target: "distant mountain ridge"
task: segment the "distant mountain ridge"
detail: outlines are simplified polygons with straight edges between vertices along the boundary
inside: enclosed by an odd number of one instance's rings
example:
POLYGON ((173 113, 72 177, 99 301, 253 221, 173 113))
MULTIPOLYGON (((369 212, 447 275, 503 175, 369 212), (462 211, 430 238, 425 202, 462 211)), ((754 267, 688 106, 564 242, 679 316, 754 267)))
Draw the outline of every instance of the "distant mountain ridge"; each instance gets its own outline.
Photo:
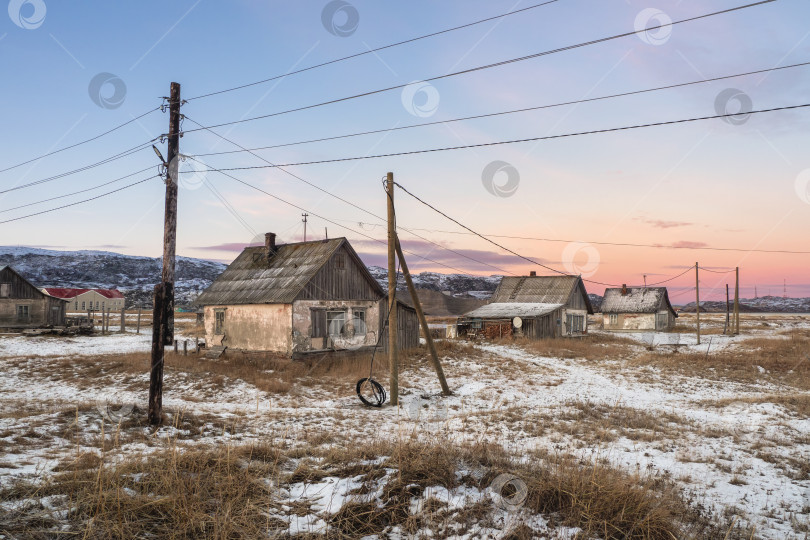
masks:
MULTIPOLYGON (((38 287, 117 288, 125 294, 128 306, 151 307, 153 286, 160 281, 162 259, 128 255, 107 251, 91 250, 65 251, 19 246, 0 246, 0 266, 8 265, 13 267, 38 287)), ((502 275, 480 276, 423 272, 412 276, 415 288, 444 294, 425 294, 425 303, 434 306, 437 314, 453 314, 473 308, 478 304, 489 299, 501 281, 502 275)), ((188 306, 228 266, 223 263, 188 257, 177 257, 176 303, 179 307, 188 306)), ((741 312, 781 312, 810 313, 810 298, 788 298, 766 296, 754 299, 741 299, 741 312)), ((372 265, 368 270, 383 289, 387 291, 387 269, 372 265)), ((725 302, 708 301, 701 303, 701 309, 710 312, 725 312, 725 302)), ((595 311, 600 311, 602 297, 595 294, 588 294, 595 311)), ((404 278, 399 274, 397 291, 407 291, 404 278)), ((681 308, 686 312, 694 311, 694 301, 681 308)))
MULTIPOLYGON (((84 250, 78 251, 63 251, 13 246, 0 246, 0 266, 11 266, 38 287, 63 287, 119 289, 125 294, 127 306, 151 307, 153 286, 161 280, 162 259, 127 255, 105 251, 84 250)), ((176 271, 176 303, 179 307, 189 305, 227 266, 217 262, 178 256, 176 271)))

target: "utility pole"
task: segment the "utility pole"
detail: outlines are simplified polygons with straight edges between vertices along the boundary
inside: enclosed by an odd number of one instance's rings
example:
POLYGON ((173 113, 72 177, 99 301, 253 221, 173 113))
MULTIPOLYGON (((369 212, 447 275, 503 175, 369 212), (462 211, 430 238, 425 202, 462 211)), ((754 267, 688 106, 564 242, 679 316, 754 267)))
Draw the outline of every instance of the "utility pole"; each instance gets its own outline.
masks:
POLYGON ((162 282, 155 287, 153 316, 153 328, 148 413, 148 420, 151 425, 159 425, 162 420, 162 390, 165 346, 173 344, 174 338, 173 326, 175 266, 179 156, 180 105, 180 84, 172 82, 169 101, 169 122, 164 225, 162 282))
POLYGON ((394 185, 393 172, 388 172, 386 182, 388 233, 388 334, 388 340, 390 372, 390 401, 393 406, 398 406, 398 377, 399 373, 398 358, 398 331, 396 303, 395 299, 396 295, 397 272, 396 265, 396 244, 397 240, 394 201, 394 185))
POLYGON ((439 360, 431 334, 414 285, 412 281, 400 243, 397 237, 396 242, 396 252, 399 259, 409 292, 421 326, 425 335, 426 342, 429 350, 431 362, 438 377, 442 390, 442 394, 446 396, 451 395, 452 393, 446 381, 442 366, 439 360))
POLYGON ((739 266, 735 268, 736 277, 734 303, 735 335, 739 334, 740 327, 739 316, 740 311, 739 308, 739 266))
POLYGON ((696 325, 697 341, 697 345, 700 345, 700 317, 699 294, 699 269, 697 261, 695 264, 696 280, 696 325))
POLYGON ((306 242, 307 236, 307 220, 308 214, 306 213, 302 213, 304 228, 303 240, 306 242))

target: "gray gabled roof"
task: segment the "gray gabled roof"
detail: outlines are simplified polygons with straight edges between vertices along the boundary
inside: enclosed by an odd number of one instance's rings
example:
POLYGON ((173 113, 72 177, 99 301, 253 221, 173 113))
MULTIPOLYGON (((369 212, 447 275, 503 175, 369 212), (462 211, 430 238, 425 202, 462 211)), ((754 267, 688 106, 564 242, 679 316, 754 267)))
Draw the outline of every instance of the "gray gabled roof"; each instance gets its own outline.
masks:
POLYGON ((606 288, 601 307, 602 313, 654 313, 664 308, 668 309, 677 316, 669 300, 666 287, 627 287, 627 294, 622 295, 622 288, 606 288))
POLYGON ((292 303, 303 289, 338 249, 345 245, 349 254, 367 275, 367 279, 382 297, 384 293, 345 238, 332 239, 279 245, 276 252, 268 261, 265 256, 265 246, 247 247, 227 268, 195 301, 194 305, 223 305, 281 303, 292 303))
POLYGON ((507 303, 493 303, 482 306, 463 315, 464 318, 480 318, 485 319, 523 317, 536 317, 545 315, 563 307, 563 304, 529 303, 522 303, 511 302, 507 303))
POLYGON ((568 304, 574 290, 578 284, 589 313, 594 313, 580 276, 566 275, 559 276, 516 276, 504 277, 491 298, 490 303, 531 303, 554 304, 568 304))

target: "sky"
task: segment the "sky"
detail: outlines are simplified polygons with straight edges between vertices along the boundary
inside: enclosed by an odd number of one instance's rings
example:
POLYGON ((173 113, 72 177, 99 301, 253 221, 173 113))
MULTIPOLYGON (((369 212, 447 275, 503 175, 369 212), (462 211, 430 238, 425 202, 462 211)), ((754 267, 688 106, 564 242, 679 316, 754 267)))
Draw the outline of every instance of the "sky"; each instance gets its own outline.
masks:
POLYGON ((291 164, 554 136, 810 103, 810 65, 676 88, 448 123, 452 119, 591 99, 810 61, 810 4, 803 0, 781 0, 682 23, 666 24, 747 4, 746 0, 698 2, 637 0, 558 0, 533 8, 543 0, 410 2, 197 0, 68 3, 51 0, 10 0, 7 18, 0 10, 0 46, 3 149, 0 156, 0 242, 65 250, 97 249, 158 257, 162 251, 164 191, 152 140, 165 157, 168 114, 158 109, 172 81, 181 83, 184 120, 180 152, 191 157, 181 163, 177 254, 229 262, 245 246, 274 231, 283 243, 303 240, 302 211, 308 212, 307 239, 346 236, 367 264, 385 266, 386 202, 382 181, 388 171, 414 195, 530 262, 472 234, 397 188, 395 195, 399 231, 411 270, 484 275, 564 272, 584 275, 589 292, 601 294, 606 285, 666 283, 675 304, 694 299, 695 274, 688 267, 700 264, 701 299, 720 299, 739 265, 741 296, 768 295, 810 296, 810 254, 750 251, 810 251, 810 135, 810 107, 667 125, 445 151, 274 168, 267 164, 291 164), (639 33, 458 75, 453 73, 649 28, 639 33), (514 11, 511 15, 387 49, 373 49, 514 11), (67 176, 52 177, 101 162, 135 147, 133 153, 67 176), (293 143, 367 131, 378 133, 304 144, 293 143), (359 56, 295 74, 291 72, 351 55, 359 56), (267 79, 271 81, 205 97, 199 96, 267 79), (259 147, 274 147, 249 153, 207 154, 259 147), (92 138, 89 142, 40 159, 34 158, 92 138), (342 98, 391 88, 355 99, 342 98), (264 118, 200 130, 260 116, 264 118), (208 169, 239 168, 226 174, 208 169), (425 122, 433 125, 392 130, 425 122))

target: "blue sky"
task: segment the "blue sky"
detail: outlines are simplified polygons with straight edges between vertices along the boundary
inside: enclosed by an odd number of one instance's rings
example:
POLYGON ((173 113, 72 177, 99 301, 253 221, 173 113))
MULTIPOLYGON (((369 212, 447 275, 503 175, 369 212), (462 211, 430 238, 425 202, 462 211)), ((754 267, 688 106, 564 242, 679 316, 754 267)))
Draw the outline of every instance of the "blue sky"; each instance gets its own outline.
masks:
MULTIPOLYGON (((606 283, 653 281, 674 275, 697 260, 709 268, 743 267, 743 289, 779 292, 786 278, 794 295, 809 295, 808 256, 617 247, 592 242, 809 250, 810 205, 806 182, 809 111, 800 109, 750 117, 738 126, 719 120, 533 143, 333 164, 290 167, 293 173, 382 217, 386 205, 380 181, 386 172, 454 217, 487 234, 567 240, 563 242, 499 239, 510 248, 565 271, 576 271, 606 283), (498 197, 485 190, 482 173, 493 160, 510 163, 520 178, 512 196, 498 197)), ((478 1, 351 2, 331 20, 340 28, 356 12, 358 24, 343 37, 327 30, 322 15, 329 2, 192 1, 121 3, 11 0, 8 17, 0 16, 4 145, 0 169, 97 134, 158 106, 171 81, 180 82, 186 99, 539 3, 478 1), (111 73, 119 87, 107 84, 91 98, 91 81, 101 73, 111 73), (105 109, 103 99, 118 99, 105 109)), ((439 81, 410 101, 401 90, 216 130, 243 146, 256 147, 620 93, 810 60, 809 5, 799 0, 781 1, 668 28, 660 43, 634 36, 439 81)), ((423 79, 633 30, 638 18, 657 11, 677 20, 742 5, 742 1, 685 2, 561 0, 526 12, 242 90, 188 102, 182 109, 189 119, 208 125, 266 114, 423 79)), ((757 109, 809 103, 810 67, 553 109, 262 151, 269 162, 288 163, 542 136, 715 114, 717 96, 734 87, 757 109)), ((2 225, 2 243, 116 251, 155 256, 161 252, 163 185, 155 179, 103 199, 2 225)), ((283 241, 301 240, 301 212, 210 171, 180 186, 178 254, 228 261, 258 234, 275 230, 283 241), (229 212, 209 187, 223 195, 246 225, 229 212)), ((384 227, 374 218, 276 170, 235 171, 233 175, 354 230, 343 229, 310 215, 309 237, 348 236, 369 264, 383 263, 382 246, 358 234, 384 239, 384 227)), ((526 272, 534 267, 470 236, 432 231, 459 231, 458 227, 398 193, 399 224, 431 240, 487 263, 481 265, 402 233, 408 248, 453 268, 479 274, 526 272)), ((2 190, 77 168, 143 143, 167 131, 168 115, 156 112, 97 141, 0 174, 2 190)), ((153 171, 96 191, 0 214, 0 221, 82 199, 157 173, 157 159, 149 148, 126 158, 33 188, 0 194, 0 211, 91 187, 153 165, 153 171)), ((185 134, 180 150, 188 155, 230 150, 236 147, 202 131, 185 134)), ((265 164, 253 155, 234 154, 199 158, 216 167, 246 167, 265 164)), ((714 275, 704 286, 719 293, 727 277, 714 275)), ((454 270, 414 258, 414 269, 454 270)), ((687 276, 671 283, 674 291, 692 286, 687 276)))

